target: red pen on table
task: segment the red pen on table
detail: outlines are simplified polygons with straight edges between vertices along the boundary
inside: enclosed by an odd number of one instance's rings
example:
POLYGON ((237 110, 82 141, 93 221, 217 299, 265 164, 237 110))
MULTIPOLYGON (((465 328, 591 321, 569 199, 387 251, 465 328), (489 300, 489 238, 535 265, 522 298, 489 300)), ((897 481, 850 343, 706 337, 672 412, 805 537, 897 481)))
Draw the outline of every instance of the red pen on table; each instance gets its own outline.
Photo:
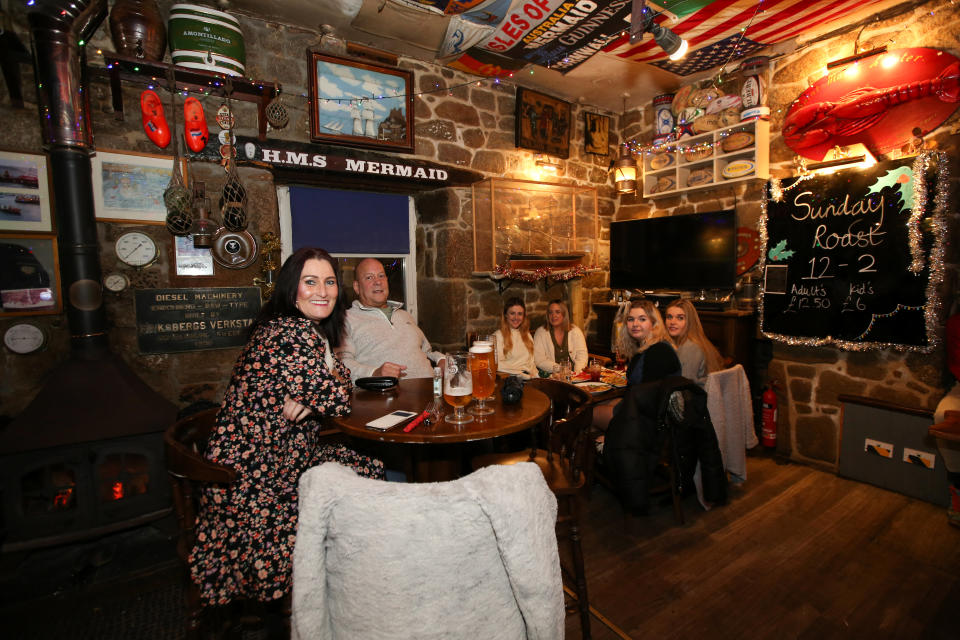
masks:
POLYGON ((403 432, 407 433, 411 431, 419 425, 424 419, 430 415, 430 411, 425 410, 411 421, 408 425, 403 428, 403 432))

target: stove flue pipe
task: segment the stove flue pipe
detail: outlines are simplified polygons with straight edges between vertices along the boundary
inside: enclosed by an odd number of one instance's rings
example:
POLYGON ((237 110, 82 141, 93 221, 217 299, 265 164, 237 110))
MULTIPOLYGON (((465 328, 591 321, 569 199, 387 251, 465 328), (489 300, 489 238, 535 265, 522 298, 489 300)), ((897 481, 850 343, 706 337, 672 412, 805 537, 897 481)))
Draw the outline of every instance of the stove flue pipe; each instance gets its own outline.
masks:
POLYGON ((53 199, 58 232, 62 298, 70 322, 72 355, 83 358, 101 357, 107 350, 106 317, 103 309, 99 249, 94 211, 90 161, 92 136, 87 99, 82 81, 80 58, 80 42, 87 42, 107 15, 107 0, 36 0, 27 11, 32 36, 40 121, 44 145, 49 155, 53 189, 53 199))

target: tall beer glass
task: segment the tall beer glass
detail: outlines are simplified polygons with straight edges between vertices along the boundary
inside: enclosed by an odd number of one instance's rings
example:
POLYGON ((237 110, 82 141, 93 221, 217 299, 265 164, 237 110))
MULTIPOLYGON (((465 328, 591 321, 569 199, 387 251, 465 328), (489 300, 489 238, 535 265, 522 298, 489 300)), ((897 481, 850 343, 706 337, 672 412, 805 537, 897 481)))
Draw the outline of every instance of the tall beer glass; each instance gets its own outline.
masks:
POLYGON ((444 400, 454 408, 454 413, 446 415, 445 420, 455 424, 462 424, 474 421, 473 417, 465 413, 464 409, 470 402, 473 389, 472 376, 469 364, 469 353, 464 352, 446 354, 443 381, 443 392, 444 400))
POLYGON ((496 378, 496 366, 491 347, 477 342, 470 349, 470 366, 473 382, 473 395, 477 400, 477 404, 469 412, 479 416, 493 414, 495 410, 485 404, 487 398, 492 396, 496 378))

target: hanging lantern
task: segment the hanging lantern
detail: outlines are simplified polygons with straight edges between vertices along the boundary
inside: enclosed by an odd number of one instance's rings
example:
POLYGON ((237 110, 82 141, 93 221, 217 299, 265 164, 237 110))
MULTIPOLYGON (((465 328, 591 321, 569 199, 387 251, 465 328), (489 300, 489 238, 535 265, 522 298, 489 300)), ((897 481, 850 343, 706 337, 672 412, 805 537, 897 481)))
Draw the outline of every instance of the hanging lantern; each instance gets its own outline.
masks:
POLYGON ((636 179, 637 173, 637 165, 631 151, 627 145, 622 145, 620 156, 614 165, 614 169, 615 173, 614 177, 616 189, 618 193, 636 193, 637 187, 636 179))

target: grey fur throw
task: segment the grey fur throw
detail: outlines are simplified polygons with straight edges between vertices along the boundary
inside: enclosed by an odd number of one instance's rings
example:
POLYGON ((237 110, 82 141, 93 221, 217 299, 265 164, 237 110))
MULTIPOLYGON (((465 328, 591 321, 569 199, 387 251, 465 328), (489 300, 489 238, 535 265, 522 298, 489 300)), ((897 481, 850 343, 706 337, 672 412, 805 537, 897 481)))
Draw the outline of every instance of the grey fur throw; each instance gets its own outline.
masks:
POLYGON ((487 467, 453 482, 415 484, 393 483, 361 478, 349 469, 333 462, 309 469, 301 478, 299 524, 294 554, 292 634, 293 640, 452 640, 520 639, 549 640, 564 638, 564 605, 555 527, 557 504, 535 463, 487 467))

